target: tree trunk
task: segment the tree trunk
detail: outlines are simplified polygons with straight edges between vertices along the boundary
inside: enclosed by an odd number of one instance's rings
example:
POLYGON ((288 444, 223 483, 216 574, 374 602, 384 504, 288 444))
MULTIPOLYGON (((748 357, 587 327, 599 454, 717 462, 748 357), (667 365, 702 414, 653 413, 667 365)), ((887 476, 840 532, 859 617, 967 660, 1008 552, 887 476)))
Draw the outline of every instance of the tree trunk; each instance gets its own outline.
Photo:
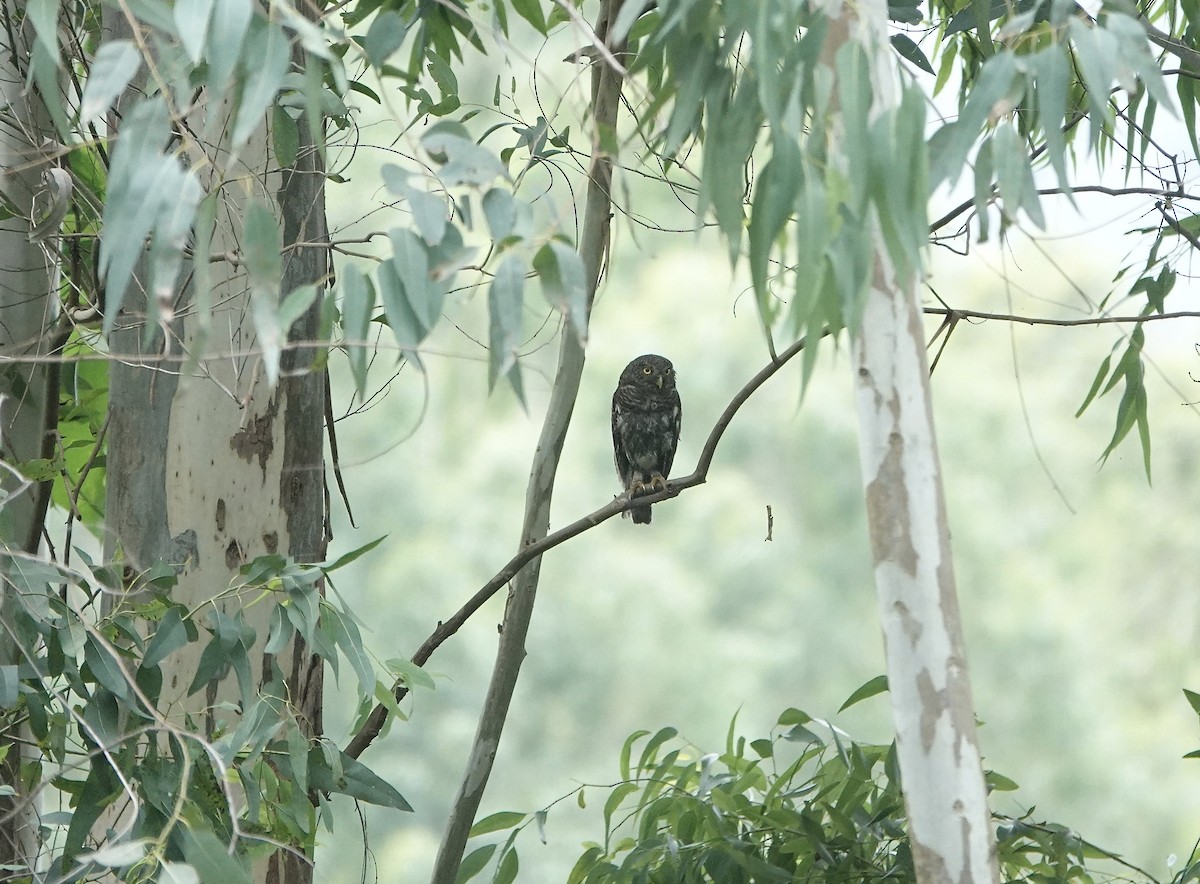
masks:
MULTIPOLYGON (((878 601, 885 641, 890 696, 914 862, 921 884, 999 881, 995 843, 978 745, 935 435, 916 269, 898 271, 891 258, 878 221, 873 219, 874 268, 861 323, 853 342, 860 453, 878 601)), ((874 117, 897 106, 895 72, 886 30, 887 10, 884 0, 867 0, 859 4, 841 3, 829 9, 831 22, 822 57, 830 63, 845 42, 858 41, 870 62, 874 117)))
MULTIPOLYGON (((54 289, 57 276, 57 230, 43 242, 31 242, 35 194, 43 189, 43 174, 52 167, 41 143, 53 133, 36 93, 24 89, 29 32, 15 26, 12 0, 4 0, 0 58, 0 192, 20 215, 0 221, 0 357, 48 356, 54 349, 54 289)), ((0 373, 0 424, 2 428, 0 490, 4 498, 0 514, 0 579, 8 572, 13 556, 38 553, 51 481, 31 482, 20 473, 22 464, 55 455, 53 428, 57 390, 57 373, 49 363, 7 364, 0 373)), ((0 763, 0 783, 14 787, 17 795, 0 798, 0 865, 18 868, 32 863, 37 851, 37 814, 22 789, 21 761, 31 757, 28 735, 5 724, 0 732, 0 746, 8 752, 0 763)), ((11 668, 22 662, 10 628, 0 628, 0 665, 11 668)), ((11 584, 4 578, 0 618, 7 627, 11 584)))
MULTIPOLYGON (((269 388, 255 329, 246 272, 242 265, 221 261, 210 265, 214 302, 210 330, 206 338, 186 285, 177 293, 169 341, 155 328, 147 345, 147 298, 134 280, 110 340, 113 352, 139 356, 113 362, 110 380, 106 554, 139 571, 161 560, 171 564, 179 576, 171 598, 201 612, 197 621, 206 626, 205 608, 241 614, 257 633, 251 657, 259 687, 271 679, 273 662, 286 678, 290 707, 311 737, 321 733, 322 666, 300 641, 273 661, 262 653, 274 604, 255 604, 226 591, 242 565, 262 555, 281 554, 305 563, 323 560, 326 548, 326 516, 322 435, 326 380, 323 370, 310 371, 316 350, 285 350, 278 386, 269 388), (180 372, 180 361, 161 356, 196 355, 195 369, 180 372)), ((302 283, 325 284, 327 253, 323 248, 287 248, 297 242, 319 243, 326 238, 323 166, 319 153, 303 137, 294 169, 279 170, 269 150, 265 125, 238 154, 236 184, 219 179, 226 154, 221 144, 187 144, 185 148, 217 161, 191 164, 208 172, 208 192, 224 184, 211 247, 214 254, 237 254, 241 247, 241 221, 249 194, 275 200, 283 225, 285 257, 282 293, 302 283)), ((159 702, 175 716, 188 715, 210 734, 217 723, 217 703, 241 700, 232 679, 187 696, 204 641, 177 651, 159 702)), ((308 884, 312 866, 281 851, 256 867, 254 880, 308 884)), ((290 331, 289 340, 316 338, 321 297, 290 331)), ((228 131, 228 125, 208 127, 198 119, 191 132, 228 131)), ((207 112, 227 115, 229 108, 216 107, 207 112)))

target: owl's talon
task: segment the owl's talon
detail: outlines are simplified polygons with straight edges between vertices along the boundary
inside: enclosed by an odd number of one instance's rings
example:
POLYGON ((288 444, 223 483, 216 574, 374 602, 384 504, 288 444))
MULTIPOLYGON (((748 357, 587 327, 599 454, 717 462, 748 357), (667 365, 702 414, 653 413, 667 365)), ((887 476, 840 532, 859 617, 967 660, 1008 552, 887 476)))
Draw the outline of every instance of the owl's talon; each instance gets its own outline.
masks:
POLYGON ((659 492, 667 490, 667 481, 661 474, 655 473, 651 478, 649 485, 653 492, 659 492))

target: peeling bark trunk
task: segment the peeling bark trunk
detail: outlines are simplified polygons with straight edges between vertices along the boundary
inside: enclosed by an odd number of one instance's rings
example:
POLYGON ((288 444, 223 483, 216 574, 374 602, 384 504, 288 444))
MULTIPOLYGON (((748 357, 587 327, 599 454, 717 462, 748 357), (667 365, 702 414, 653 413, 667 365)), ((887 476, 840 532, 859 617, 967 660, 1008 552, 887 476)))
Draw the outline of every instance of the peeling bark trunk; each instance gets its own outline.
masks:
MULTIPOLYGON (((171 598, 202 612, 206 605, 243 615, 258 635, 250 660, 259 686, 271 680, 275 663, 287 681, 289 703, 310 736, 321 734, 323 668, 300 639, 275 659, 261 653, 274 605, 243 606, 244 600, 226 592, 241 566, 257 557, 277 553, 305 563, 324 560, 327 545, 323 450, 325 372, 311 370, 316 350, 284 350, 279 384, 271 391, 262 367, 245 269, 222 261, 209 266, 215 296, 210 335, 205 342, 186 287, 177 294, 170 342, 164 345, 161 328, 146 345, 146 295, 134 280, 111 339, 112 351, 145 357, 113 362, 110 380, 106 553, 138 571, 162 560, 173 565, 179 577, 171 598), (180 373, 180 362, 158 362, 165 346, 170 353, 201 351, 194 369, 180 373)), ((303 125, 296 167, 281 171, 270 154, 265 126, 238 155, 238 174, 265 198, 274 200, 283 222, 284 268, 282 293, 304 283, 325 284, 328 255, 322 248, 288 249, 294 242, 322 242, 326 237, 323 164, 303 125)), ((241 699, 231 676, 216 690, 187 695, 204 642, 189 645, 175 654, 159 703, 175 717, 204 722, 210 736, 217 722, 216 702, 241 699)), ((213 253, 238 253, 245 186, 225 187, 212 240, 213 253)), ((283 850, 256 864, 254 880, 306 884, 313 879, 311 865, 283 850)), ((313 340, 318 333, 320 296, 289 332, 289 340, 313 340)), ((211 175, 223 165, 193 158, 192 167, 211 175)), ((224 154, 222 145, 205 145, 205 153, 224 154)), ((214 177, 204 182, 209 191, 222 183, 214 177)), ((192 131, 208 131, 201 120, 192 131)), ((219 106, 208 113, 229 113, 219 106)))
POLYGON ((923 332, 914 287, 881 282, 871 290, 861 332, 854 343, 861 458, 880 615, 885 641, 890 695, 914 861, 920 882, 998 882, 994 838, 982 772, 933 424, 923 332))
MULTIPOLYGON (((995 843, 977 739, 933 418, 929 377, 915 272, 902 277, 893 266, 877 220, 873 220, 875 271, 853 347, 860 454, 880 616, 885 641, 889 690, 914 864, 921 884, 999 882, 995 843)), ((896 106, 895 71, 886 31, 887 11, 883 0, 865 0, 856 4, 833 2, 825 5, 832 20, 822 55, 836 76, 835 54, 848 41, 858 41, 870 60, 875 115, 896 106)))

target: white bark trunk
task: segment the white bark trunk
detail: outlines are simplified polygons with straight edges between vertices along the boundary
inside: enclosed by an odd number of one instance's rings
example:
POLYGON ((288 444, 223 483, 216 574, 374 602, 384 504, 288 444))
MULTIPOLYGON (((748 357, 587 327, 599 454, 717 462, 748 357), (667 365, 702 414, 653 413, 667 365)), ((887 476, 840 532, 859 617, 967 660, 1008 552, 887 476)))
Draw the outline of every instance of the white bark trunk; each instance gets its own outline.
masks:
POLYGON ((913 286, 886 285, 882 275, 868 298, 861 331, 854 344, 861 459, 882 629, 884 633, 891 702, 914 861, 921 882, 998 882, 993 834, 982 773, 933 424, 923 331, 913 286))
MULTIPOLYGON (((873 219, 875 271, 853 347, 861 461, 879 607, 885 642, 890 696, 914 862, 921 884, 999 882, 996 850, 976 732, 933 421, 928 368, 915 273, 901 279, 890 260, 878 221, 873 219)), ((863 0, 854 4, 833 0, 825 5, 832 20, 822 55, 829 63, 846 41, 858 41, 870 60, 874 117, 897 106, 896 73, 887 34, 887 9, 884 0, 863 0)))

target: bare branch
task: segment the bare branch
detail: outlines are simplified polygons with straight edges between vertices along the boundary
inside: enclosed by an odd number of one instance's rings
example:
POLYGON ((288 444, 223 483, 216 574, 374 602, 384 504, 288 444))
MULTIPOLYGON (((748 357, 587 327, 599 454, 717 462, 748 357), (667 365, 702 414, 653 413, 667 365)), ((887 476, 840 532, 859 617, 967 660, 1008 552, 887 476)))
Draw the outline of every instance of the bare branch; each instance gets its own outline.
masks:
POLYGON ((991 320, 1024 324, 1065 327, 1117 324, 1133 324, 1150 321, 1189 318, 1200 318, 1200 311, 1182 311, 1130 316, 1096 316, 1074 319, 1059 319, 1043 317, 1030 317, 1013 314, 990 313, 990 312, 939 307, 925 307, 922 312, 927 315, 935 315, 962 319, 991 320))

